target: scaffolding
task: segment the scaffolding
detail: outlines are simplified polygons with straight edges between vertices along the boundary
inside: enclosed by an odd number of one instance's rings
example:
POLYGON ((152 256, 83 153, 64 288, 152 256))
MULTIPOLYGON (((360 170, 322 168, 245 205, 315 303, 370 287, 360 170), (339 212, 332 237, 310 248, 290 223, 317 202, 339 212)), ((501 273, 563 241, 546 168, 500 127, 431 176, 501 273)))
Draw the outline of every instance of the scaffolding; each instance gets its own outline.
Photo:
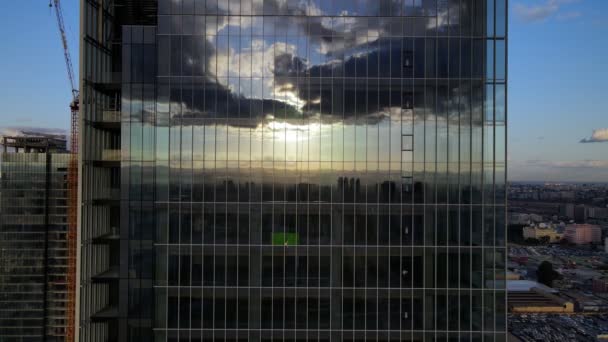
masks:
POLYGON ((68 223, 67 244, 68 258, 67 281, 68 298, 67 299, 67 317, 66 342, 71 342, 75 341, 76 306, 76 287, 77 281, 76 276, 77 254, 78 214, 78 146, 79 128, 78 102, 76 101, 71 104, 71 135, 70 142, 71 146, 70 153, 70 158, 68 170, 68 223))
POLYGON ((67 236, 68 266, 66 278, 67 282, 67 288, 66 319, 67 323, 66 332, 66 342, 75 342, 76 308, 77 279, 76 276, 77 253, 78 215, 78 151, 79 129, 79 93, 75 81, 74 73, 67 41, 60 0, 50 0, 49 6, 54 7, 59 31, 63 49, 66 66, 72 94, 72 101, 70 105, 71 115, 70 158, 68 170, 68 231, 67 236))

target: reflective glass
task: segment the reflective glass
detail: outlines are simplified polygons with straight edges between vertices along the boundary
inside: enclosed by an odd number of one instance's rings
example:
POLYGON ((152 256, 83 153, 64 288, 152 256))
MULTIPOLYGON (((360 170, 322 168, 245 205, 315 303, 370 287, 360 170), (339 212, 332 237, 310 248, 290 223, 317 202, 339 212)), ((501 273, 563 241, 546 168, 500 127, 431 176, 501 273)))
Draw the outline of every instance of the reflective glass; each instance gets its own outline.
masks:
POLYGON ((355 335, 387 341, 394 332, 412 339, 463 336, 493 336, 504 331, 505 291, 489 287, 504 271, 504 223, 496 215, 504 215, 506 94, 505 0, 262 1, 166 0, 159 2, 157 40, 135 39, 136 28, 122 44, 123 84, 122 106, 126 116, 121 135, 128 195, 126 203, 129 226, 130 272, 151 282, 139 286, 127 281, 132 313, 152 317, 145 308, 133 305, 153 297, 154 325, 150 332, 160 341, 221 339, 230 340, 355 340, 355 335), (152 263, 155 274, 144 271, 152 263))

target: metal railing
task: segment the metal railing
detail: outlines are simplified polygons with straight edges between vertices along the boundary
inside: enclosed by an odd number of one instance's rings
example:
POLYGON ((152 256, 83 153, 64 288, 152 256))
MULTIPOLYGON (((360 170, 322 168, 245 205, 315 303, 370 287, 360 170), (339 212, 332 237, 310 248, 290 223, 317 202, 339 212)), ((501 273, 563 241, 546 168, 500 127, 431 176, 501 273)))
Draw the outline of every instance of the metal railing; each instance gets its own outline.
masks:
POLYGON ((120 122, 121 118, 121 111, 113 110, 104 110, 102 114, 102 122, 109 123, 116 123, 120 122))
POLYGON ((105 161, 120 161, 121 159, 121 150, 119 149, 106 149, 102 150, 102 160, 105 161))

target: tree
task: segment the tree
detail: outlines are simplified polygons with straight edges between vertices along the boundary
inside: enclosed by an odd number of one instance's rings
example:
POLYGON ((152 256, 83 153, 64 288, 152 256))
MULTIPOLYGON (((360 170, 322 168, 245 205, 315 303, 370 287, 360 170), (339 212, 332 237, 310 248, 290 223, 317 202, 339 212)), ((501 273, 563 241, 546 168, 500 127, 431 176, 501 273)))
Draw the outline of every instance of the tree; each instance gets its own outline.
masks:
POLYGON ((525 238, 525 243, 529 245, 537 245, 541 242, 538 239, 534 238, 527 238, 526 240, 525 238))
POLYGON ((547 261, 543 261, 539 266, 536 272, 538 282, 547 286, 552 287, 553 281, 560 278, 560 274, 553 269, 553 265, 547 261))

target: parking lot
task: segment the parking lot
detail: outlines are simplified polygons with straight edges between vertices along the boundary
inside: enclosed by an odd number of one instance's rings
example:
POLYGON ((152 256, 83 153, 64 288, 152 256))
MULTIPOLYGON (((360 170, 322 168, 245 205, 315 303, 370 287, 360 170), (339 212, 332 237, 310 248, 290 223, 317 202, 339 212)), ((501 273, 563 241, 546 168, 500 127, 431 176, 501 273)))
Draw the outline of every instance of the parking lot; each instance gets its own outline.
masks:
POLYGON ((562 315, 536 314, 514 315, 510 314, 508 323, 510 332, 522 341, 528 342, 537 341, 553 341, 557 342, 572 341, 595 341, 598 335, 608 333, 608 314, 598 315, 562 315))
POLYGON ((543 256, 566 257, 580 257, 584 258, 589 257, 601 257, 607 255, 599 246, 597 250, 581 249, 556 245, 552 245, 550 246, 513 246, 509 248, 509 254, 513 256, 521 256, 534 257, 543 256))

